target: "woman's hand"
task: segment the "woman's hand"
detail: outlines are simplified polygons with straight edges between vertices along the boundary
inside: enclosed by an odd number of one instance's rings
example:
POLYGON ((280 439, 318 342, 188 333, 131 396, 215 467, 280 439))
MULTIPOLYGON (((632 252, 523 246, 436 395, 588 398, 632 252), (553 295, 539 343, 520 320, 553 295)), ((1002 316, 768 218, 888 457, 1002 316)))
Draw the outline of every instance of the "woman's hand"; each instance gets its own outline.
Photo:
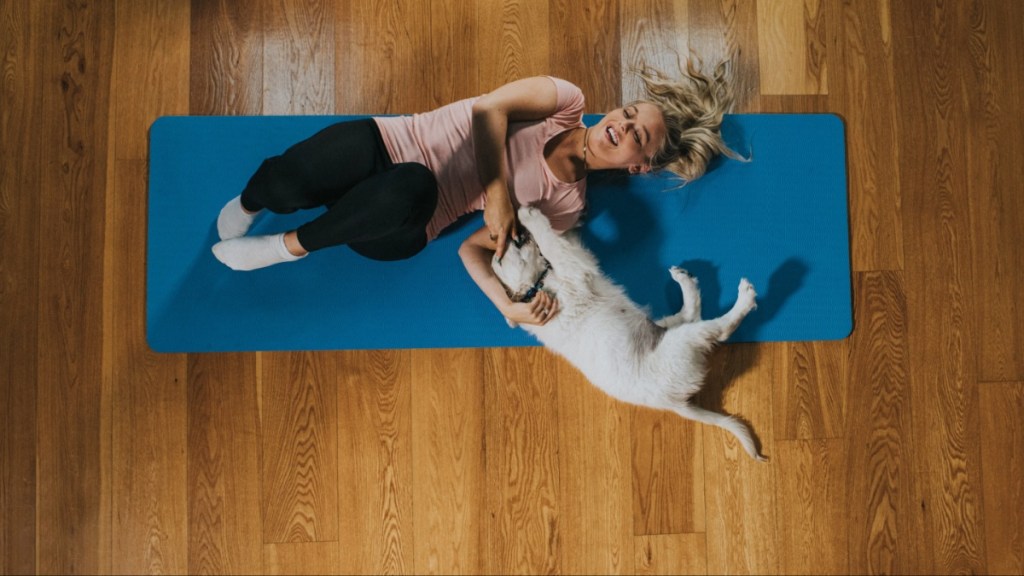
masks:
POLYGON ((508 244, 509 237, 517 238, 517 234, 515 212, 506 191, 504 195, 496 194, 490 198, 484 209, 484 220, 489 232, 489 237, 495 244, 495 255, 500 260, 503 256, 508 244))
POLYGON ((528 303, 521 302, 508 305, 502 312, 507 319, 518 324, 522 324, 542 326, 546 324, 556 316, 560 310, 557 299, 543 290, 538 292, 534 299, 528 303))

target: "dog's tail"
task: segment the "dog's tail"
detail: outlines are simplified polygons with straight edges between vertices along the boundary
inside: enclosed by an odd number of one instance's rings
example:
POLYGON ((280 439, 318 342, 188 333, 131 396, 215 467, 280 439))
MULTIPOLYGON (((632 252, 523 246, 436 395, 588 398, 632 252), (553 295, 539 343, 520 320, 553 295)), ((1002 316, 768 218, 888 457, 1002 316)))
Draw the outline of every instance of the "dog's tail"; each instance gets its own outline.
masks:
POLYGON ((745 424, 733 417, 711 411, 688 404, 674 408, 676 412, 685 418, 717 426, 726 430, 734 435, 748 454, 757 461, 764 462, 768 459, 760 454, 749 429, 745 424))

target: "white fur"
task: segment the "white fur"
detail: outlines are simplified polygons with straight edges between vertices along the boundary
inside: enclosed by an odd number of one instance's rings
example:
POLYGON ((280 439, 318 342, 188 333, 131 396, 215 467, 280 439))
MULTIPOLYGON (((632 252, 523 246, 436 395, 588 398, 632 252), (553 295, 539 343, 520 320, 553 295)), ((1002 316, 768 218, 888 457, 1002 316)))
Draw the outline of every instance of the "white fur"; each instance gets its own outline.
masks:
POLYGON ((544 290, 553 293, 559 301, 560 313, 544 326, 524 325, 524 329, 539 339, 545 346, 566 358, 596 386, 611 396, 625 402, 674 412, 685 418, 718 426, 732 433, 753 458, 763 461, 747 427, 735 418, 704 409, 691 403, 691 398, 701 390, 707 370, 706 358, 715 344, 726 340, 750 311, 756 308, 754 287, 745 279, 740 281, 736 303, 729 312, 714 320, 701 320, 699 291, 695 280, 684 270, 673 267, 669 272, 682 289, 684 305, 679 313, 656 321, 629 299, 624 290, 604 276, 595 257, 571 233, 561 237, 553 231, 547 218, 536 208, 523 208, 519 210, 520 222, 531 232, 532 240, 519 248, 511 244, 500 262, 495 259, 492 266, 498 277, 511 292, 522 294, 531 287, 544 269, 546 257, 552 268, 544 281, 544 290))

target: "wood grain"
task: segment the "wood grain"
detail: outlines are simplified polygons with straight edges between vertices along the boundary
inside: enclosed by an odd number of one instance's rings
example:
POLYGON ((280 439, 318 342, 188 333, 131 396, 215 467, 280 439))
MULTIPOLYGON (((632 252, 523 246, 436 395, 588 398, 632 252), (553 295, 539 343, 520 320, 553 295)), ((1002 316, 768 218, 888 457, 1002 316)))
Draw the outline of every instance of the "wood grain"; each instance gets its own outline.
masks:
POLYGON ((488 521, 485 546, 488 563, 485 574, 560 573, 561 550, 560 481, 556 377, 550 353, 536 348, 510 349, 488 349, 485 353, 485 386, 488 505, 488 521))
POLYGON ((271 543, 336 541, 338 537, 337 406, 337 367, 334 353, 263 353, 260 364, 261 377, 260 384, 261 444, 263 543, 271 543))
POLYGON ((843 437, 846 424, 847 365, 848 343, 844 340, 836 341, 790 343, 781 345, 785 351, 776 367, 777 371, 773 411, 775 419, 774 429, 776 440, 786 440, 843 437))
POLYGON ((707 567, 709 573, 774 573, 778 571, 777 516, 785 512, 774 507, 768 495, 776 493, 775 460, 782 460, 775 449, 771 415, 773 367, 782 349, 779 345, 730 344, 716 351, 704 391, 700 394, 700 404, 747 419, 763 448, 762 453, 770 459, 769 463, 755 462, 742 448, 732 435, 720 429, 704 427, 705 493, 707 549, 707 567))
POLYGON ((908 345, 912 351, 910 372, 914 436, 921 439, 916 465, 922 488, 932 563, 916 567, 927 572, 985 572, 983 518, 980 490, 976 354, 970 343, 975 342, 976 301, 972 293, 974 269, 970 241, 971 195, 964 166, 969 156, 961 130, 967 121, 962 53, 952 48, 966 42, 967 23, 962 4, 893 5, 895 77, 915 79, 898 83, 896 96, 915 113, 899 115, 898 130, 901 153, 900 185, 903 196, 902 214, 905 224, 908 345))
POLYGON ((37 441, 37 571, 47 573, 110 572, 110 459, 109 446, 110 388, 103 376, 103 298, 104 206, 107 184, 109 94, 113 43, 114 4, 65 3, 45 12, 45 36, 41 56, 44 78, 37 129, 46 145, 39 189, 40 215, 37 229, 46 231, 46 241, 40 243, 37 412, 39 421, 37 441))
POLYGON ((640 575, 700 575, 707 574, 706 537, 701 533, 636 536, 634 573, 640 575))
POLYGON ((36 569, 36 479, 37 427, 39 256, 42 239, 39 234, 41 178, 44 146, 36 134, 37 119, 42 115, 40 99, 44 78, 37 54, 49 32, 46 14, 52 9, 35 3, 0 2, 0 122, 0 244, 6 247, 0 262, 0 343, 0 512, 0 573, 34 573, 36 569))
POLYGON ((264 550, 264 566, 267 574, 278 575, 313 576, 338 574, 341 563, 339 556, 339 550, 336 542, 291 542, 266 544, 264 550))
POLYGON ((761 88, 761 94, 828 94, 828 70, 826 62, 825 12, 829 9, 819 0, 774 0, 769 2, 759 2, 756 6, 761 88))
POLYGON ((688 532, 701 532, 705 530, 704 442, 705 426, 683 419, 674 413, 634 407, 632 411, 631 452, 633 495, 633 533, 637 535, 670 534, 688 532))
POLYGON ((376 573, 397 574, 414 572, 411 395, 411 363, 409 351, 366 351, 339 354, 338 430, 339 494, 339 544, 342 573, 376 573))
POLYGON ((705 72, 719 63, 729 61, 732 69, 732 81, 736 111, 756 111, 757 99, 760 94, 760 74, 756 4, 742 0, 688 0, 689 49, 691 53, 703 60, 705 72))
POLYGON ((412 413, 413 485, 415 560, 415 572, 422 574, 459 574, 484 573, 486 553, 483 549, 487 486, 485 473, 483 351, 478 349, 418 350, 412 352, 412 413))
POLYGON ((1024 381, 1024 322, 1020 322, 1020 306, 1015 302, 1024 287, 1024 205, 1020 192, 1024 169, 1019 159, 1020 131, 1015 122, 1006 120, 1024 115, 1024 79, 1019 72, 1024 66, 1024 56, 1019 49, 1000 49, 1020 41, 1024 7, 1018 2, 997 4, 975 1, 965 5, 964 27, 967 32, 964 71, 968 112, 966 133, 968 150, 967 168, 972 224, 970 235, 974 262, 974 290, 978 300, 977 334, 979 378, 983 381, 1024 381))
POLYGON ((853 270, 902 270, 904 262, 903 226, 900 214, 899 157, 896 132, 897 100, 893 96, 896 81, 893 62, 893 34, 889 0, 870 0, 862 2, 829 4, 827 10, 828 25, 836 40, 828 46, 832 72, 828 109, 842 115, 847 135, 851 254, 853 270))
POLYGON ((620 23, 621 51, 620 66, 622 79, 621 98, 623 104, 644 98, 643 84, 632 71, 647 65, 673 76, 685 66, 689 53, 687 2, 680 0, 641 0, 620 3, 620 23))
POLYGON ((551 46, 550 73, 576 83, 585 93, 588 110, 605 112, 621 105, 621 83, 608 78, 620 79, 620 47, 618 34, 596 34, 592 31, 615 31, 619 29, 619 0, 593 0, 583 3, 567 0, 550 0, 551 28, 550 42, 551 46))
POLYGON ((180 2, 116 3, 112 91, 115 130, 127 135, 112 142, 111 157, 133 159, 114 161, 113 185, 108 188, 104 298, 106 345, 104 370, 112 384, 112 481, 114 529, 119 536, 112 542, 113 571, 126 574, 186 572, 188 564, 187 513, 187 459, 183 446, 187 443, 186 356, 154 354, 145 343, 145 276, 147 156, 147 127, 158 115, 187 113, 190 28, 189 4, 180 2))
POLYGON ((338 111, 348 114, 406 114, 426 111, 432 108, 429 100, 432 72, 430 30, 430 3, 413 0, 387 0, 380 2, 369 0, 356 0, 335 5, 339 22, 335 29, 336 103, 338 111))
POLYGON ((263 114, 274 115, 309 114, 328 114, 334 112, 334 76, 334 4, 323 0, 313 0, 299 3, 280 0, 261 0, 263 19, 263 114))
POLYGON ((548 0, 502 0, 499 7, 497 3, 481 5, 482 9, 477 10, 475 28, 481 31, 472 50, 477 54, 478 62, 476 72, 481 90, 485 93, 513 80, 531 76, 554 73, 551 67, 552 57, 551 35, 553 31, 548 0))
POLYGON ((913 431, 906 298, 903 275, 898 272, 857 273, 854 278, 854 305, 856 329, 851 338, 849 412, 846 445, 849 475, 847 481, 850 573, 904 573, 916 570, 931 551, 923 545, 927 539, 910 535, 926 535, 921 494, 914 464, 916 451, 913 431))
POLYGON ((112 384, 112 481, 114 529, 118 535, 112 542, 113 572, 127 574, 181 573, 188 570, 188 528, 187 459, 184 447, 187 442, 187 361, 184 355, 154 354, 145 343, 145 286, 137 280, 145 276, 146 164, 140 160, 124 160, 115 163, 115 178, 110 191, 112 202, 108 205, 109 245, 123 248, 108 252, 106 276, 109 280, 105 295, 107 306, 106 333, 111 344, 109 360, 112 384))
POLYGON ((777 441, 776 478, 780 498, 775 505, 786 513, 777 515, 779 572, 785 574, 849 574, 849 559, 844 549, 848 538, 847 501, 844 497, 847 472, 843 441, 835 439, 816 440, 777 441))
POLYGON ((188 573, 263 573, 262 552, 262 526, 260 515, 259 430, 255 367, 250 354, 189 355, 188 376, 188 529, 189 545, 188 573))
POLYGON ((259 114, 262 109, 263 73, 263 23, 258 2, 232 2, 228 0, 193 0, 191 10, 190 81, 190 107, 193 114, 232 115, 259 114))
MULTIPOLYGON (((552 360, 556 365, 558 402, 559 488, 560 541, 563 551, 561 571, 572 574, 624 574, 633 572, 633 533, 632 528, 633 507, 630 448, 631 416, 629 406, 616 401, 593 386, 579 371, 562 359, 552 360)), ((676 503, 668 500, 666 507, 676 508, 676 503)))
POLYGON ((982 415, 980 439, 984 472, 983 487, 986 515, 986 535, 988 571, 993 574, 1018 574, 1024 572, 1024 548, 1021 544, 1024 539, 1024 487, 1020 480, 1024 471, 1024 465, 1019 456, 1024 448, 1024 426, 1021 422, 1021 416, 1024 412, 1024 382, 981 385, 979 392, 979 404, 982 415))

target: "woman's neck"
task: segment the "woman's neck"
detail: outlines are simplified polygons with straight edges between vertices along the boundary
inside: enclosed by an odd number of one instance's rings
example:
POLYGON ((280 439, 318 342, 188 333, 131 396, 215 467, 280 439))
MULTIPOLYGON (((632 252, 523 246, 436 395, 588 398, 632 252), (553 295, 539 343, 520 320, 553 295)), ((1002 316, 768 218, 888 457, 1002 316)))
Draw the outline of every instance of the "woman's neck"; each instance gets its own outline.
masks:
POLYGON ((549 143, 545 152, 545 157, 550 168, 556 177, 565 182, 576 182, 586 177, 588 169, 584 153, 584 141, 587 131, 584 127, 566 131, 552 139, 549 143))

